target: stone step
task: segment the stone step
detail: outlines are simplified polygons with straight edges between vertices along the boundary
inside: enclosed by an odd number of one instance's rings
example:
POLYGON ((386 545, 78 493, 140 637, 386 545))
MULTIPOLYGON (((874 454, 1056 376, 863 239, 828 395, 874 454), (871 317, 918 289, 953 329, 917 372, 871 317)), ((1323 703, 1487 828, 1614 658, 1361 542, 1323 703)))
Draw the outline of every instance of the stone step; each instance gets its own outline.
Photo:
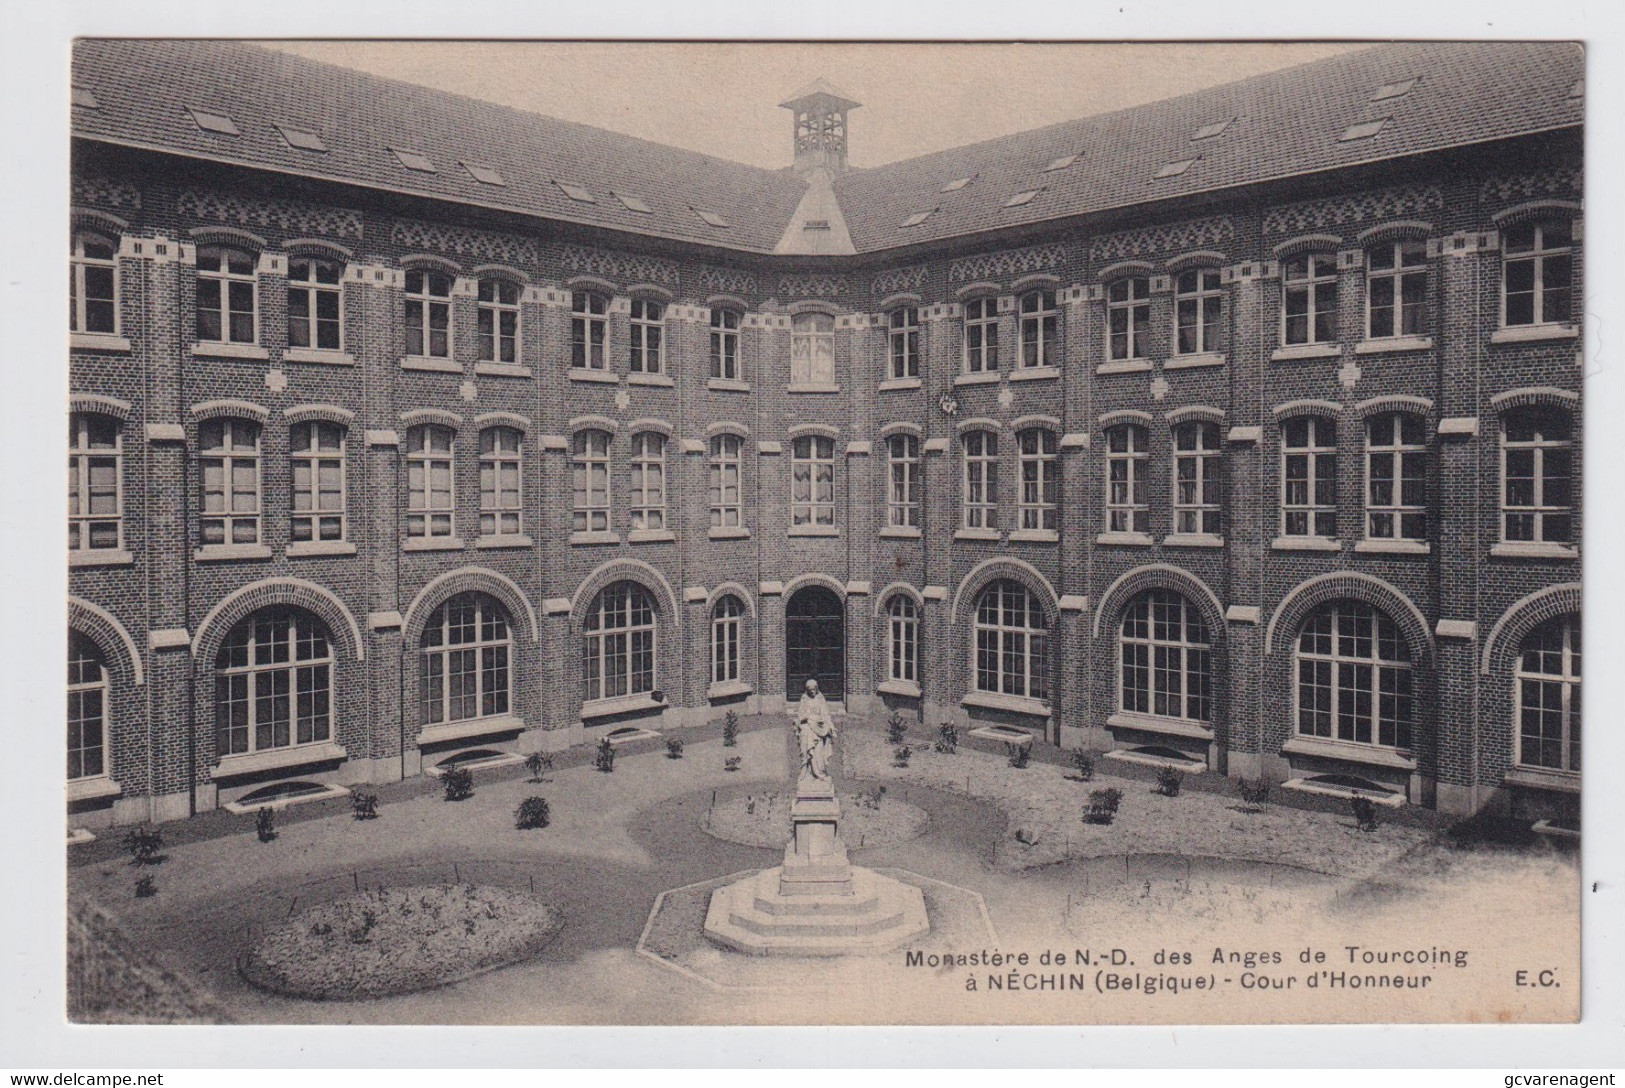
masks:
POLYGON ((809 899, 841 900, 824 904, 830 908, 848 908, 855 897, 787 897, 763 893, 778 886, 779 870, 767 870, 713 892, 704 928, 710 938, 727 947, 751 954, 823 956, 878 953, 892 950, 930 931, 920 889, 857 867, 853 877, 875 892, 863 911, 832 910, 807 912, 799 909, 809 899), (788 912, 777 909, 786 906, 793 899, 793 909, 788 912))

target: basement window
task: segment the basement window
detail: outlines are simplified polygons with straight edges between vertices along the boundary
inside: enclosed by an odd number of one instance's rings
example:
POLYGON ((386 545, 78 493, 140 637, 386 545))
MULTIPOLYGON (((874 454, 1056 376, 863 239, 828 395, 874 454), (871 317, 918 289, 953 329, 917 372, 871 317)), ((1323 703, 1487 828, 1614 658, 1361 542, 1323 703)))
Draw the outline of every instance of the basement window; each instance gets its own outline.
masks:
POLYGON ((948 192, 958 191, 966 187, 972 179, 972 177, 962 177, 950 181, 945 184, 940 191, 945 193, 948 192))
POLYGON ((718 228, 729 228, 730 224, 723 217, 716 213, 698 208, 693 208, 695 214, 701 218, 707 225, 718 228))
POLYGON ((1181 176, 1200 160, 1200 156, 1168 163, 1155 172, 1154 179, 1163 179, 1181 176))
POLYGON ((1057 158, 1049 162, 1044 168, 1044 172, 1050 172, 1064 169, 1071 166, 1078 161, 1081 155, 1076 153, 1057 158))
POLYGON ((72 106, 93 109, 99 108, 99 102, 90 89, 79 85, 75 85, 71 87, 72 95, 72 106))
POLYGON ((595 197, 587 190, 579 185, 555 179, 555 183, 568 198, 574 201, 588 203, 596 203, 595 197))
POLYGON ((1347 142, 1371 138, 1383 131, 1391 118, 1385 117, 1377 120, 1358 123, 1350 126, 1338 137, 1338 142, 1347 142))
POLYGON ((631 211, 644 214, 652 214, 652 208, 645 200, 638 196, 617 191, 612 191, 617 200, 626 208, 631 211))
POLYGON ((391 147, 391 151, 403 167, 410 170, 427 173, 437 173, 437 169, 429 158, 420 152, 414 150, 391 147))
POLYGON ((1006 208, 1019 207, 1029 203, 1043 190, 1039 189, 1034 189, 1020 192, 1009 198, 1003 205, 1006 208))
POLYGON ((1419 77, 1414 77, 1409 79, 1382 85, 1372 94, 1370 101, 1377 102, 1401 97, 1407 94, 1419 81, 1419 77))
POLYGON ((295 128, 280 124, 273 124, 290 148, 323 153, 328 152, 328 147, 318 134, 313 131, 295 128))
POLYGON ((936 207, 926 211, 913 213, 903 220, 899 225, 900 228, 908 228, 920 225, 936 212, 936 207))
POLYGON ((485 185, 500 186, 506 186, 506 181, 502 174, 494 168, 480 164, 463 161, 461 164, 468 173, 477 181, 485 185))
POLYGON ((188 112, 200 129, 214 133, 235 136, 241 136, 241 131, 233 120, 228 116, 189 108, 188 112))
POLYGON ((1203 126, 1194 132, 1191 138, 1193 142, 1210 139, 1218 136, 1226 130, 1234 119, 1232 118, 1203 126))

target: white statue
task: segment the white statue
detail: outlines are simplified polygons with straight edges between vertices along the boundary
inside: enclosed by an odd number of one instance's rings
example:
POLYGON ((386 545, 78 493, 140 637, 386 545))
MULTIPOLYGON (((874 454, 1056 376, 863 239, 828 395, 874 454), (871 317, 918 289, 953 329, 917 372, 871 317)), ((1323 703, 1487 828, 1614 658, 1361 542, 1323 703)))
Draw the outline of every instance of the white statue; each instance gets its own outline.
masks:
POLYGON ((830 779, 829 767, 837 732, 824 697, 816 680, 810 679, 806 682, 804 694, 796 706, 793 716, 801 759, 801 775, 818 781, 830 779))

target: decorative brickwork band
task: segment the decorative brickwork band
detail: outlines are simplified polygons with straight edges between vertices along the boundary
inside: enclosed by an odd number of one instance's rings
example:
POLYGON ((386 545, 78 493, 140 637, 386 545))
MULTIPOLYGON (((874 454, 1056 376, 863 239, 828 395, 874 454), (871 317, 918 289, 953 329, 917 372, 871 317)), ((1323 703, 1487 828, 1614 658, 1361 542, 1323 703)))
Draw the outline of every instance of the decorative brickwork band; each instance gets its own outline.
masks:
POLYGON ((1149 255, 1159 256, 1193 249, 1219 246, 1233 236, 1235 226, 1227 215, 1161 225, 1099 236, 1090 242, 1089 256, 1092 262, 1109 261, 1149 255))
POLYGON ((506 234, 414 220, 398 220, 391 230, 392 242, 407 250, 425 250, 479 261, 498 262, 523 268, 535 268, 540 261, 536 245, 530 240, 506 234))
POLYGON ((1394 187, 1348 194, 1338 197, 1300 202, 1271 209, 1265 215, 1262 228, 1266 234, 1291 234, 1319 230, 1348 223, 1397 218, 1414 218, 1445 207, 1441 186, 1429 185, 1394 187))
POLYGON ((968 622, 969 614, 982 590, 989 584, 1001 578, 1008 578, 1018 582, 1037 595, 1043 604, 1047 620, 1053 622, 1058 612, 1059 598, 1049 580, 1033 566, 1023 561, 1011 558, 992 558, 977 564, 961 581, 954 595, 950 614, 954 619, 968 622))
POLYGON ((652 282, 675 286, 679 284, 679 268, 674 262, 651 256, 567 245, 562 251, 560 260, 563 267, 574 272, 600 276, 622 283, 637 282, 652 282))
POLYGON ((99 208, 123 210, 139 210, 142 205, 141 194, 137 188, 127 182, 98 175, 83 175, 75 172, 72 181, 72 202, 76 205, 85 205, 99 208))
POLYGON ((1002 278, 1007 279, 1023 274, 1050 268, 1064 264, 1069 256, 1068 248, 1059 242, 1046 245, 982 254, 953 261, 949 268, 949 281, 959 282, 1002 278))
POLYGON ((1095 637, 1100 637, 1103 625, 1109 622, 1108 632, 1116 626, 1123 608, 1141 593, 1153 589, 1164 589, 1175 593, 1199 607, 1217 651, 1224 638, 1226 613, 1216 594, 1199 578, 1187 570, 1168 564, 1151 564, 1127 571, 1113 582, 1100 597, 1094 618, 1092 632, 1095 637))
POLYGON ((479 592, 493 597, 504 606, 514 627, 523 629, 534 642, 538 637, 539 629, 535 612, 525 592, 509 578, 491 569, 470 566, 447 572, 433 579, 421 589, 405 612, 402 630, 408 645, 415 645, 421 636, 423 626, 436 607, 451 597, 464 592, 479 592))
POLYGON ((97 645, 118 679, 133 686, 144 684, 144 671, 141 653, 129 632, 118 619, 101 607, 77 597, 69 596, 68 601, 68 629, 88 638, 97 645))
POLYGON ((1314 610, 1324 604, 1341 599, 1351 599, 1368 604, 1380 610, 1399 626, 1416 661, 1430 668, 1434 657, 1434 641, 1431 629, 1420 609, 1406 595, 1389 583, 1373 576, 1355 572, 1336 572, 1316 576, 1301 583, 1286 595, 1277 607, 1266 628, 1264 651, 1266 655, 1275 652, 1278 633, 1284 648, 1289 647, 1298 630, 1314 610))
POLYGON ((361 212, 352 209, 326 208, 288 200, 255 197, 229 192, 184 190, 177 199, 177 213, 248 227, 279 228, 283 235, 328 237, 361 239, 363 233, 361 212))
POLYGON ((679 596, 664 575, 648 563, 631 559, 615 559, 600 565, 581 582, 572 599, 572 621, 578 628, 591 604, 601 590, 616 582, 625 580, 637 583, 654 595, 661 613, 673 625, 680 623, 679 596))
POLYGON ((1540 624, 1567 614, 1579 614, 1582 609, 1582 589, 1578 582, 1550 586, 1527 595, 1514 604, 1496 621, 1484 643, 1480 667, 1483 674, 1509 674, 1524 638, 1540 624))
POLYGON ((224 638, 238 622, 262 608, 279 605, 302 608, 318 617, 342 646, 347 641, 347 647, 354 660, 364 660, 365 648, 359 624, 347 606, 329 590, 309 581, 293 578, 271 578, 247 585, 226 596, 209 612, 198 626, 192 645, 194 659, 204 667, 211 668, 224 638))

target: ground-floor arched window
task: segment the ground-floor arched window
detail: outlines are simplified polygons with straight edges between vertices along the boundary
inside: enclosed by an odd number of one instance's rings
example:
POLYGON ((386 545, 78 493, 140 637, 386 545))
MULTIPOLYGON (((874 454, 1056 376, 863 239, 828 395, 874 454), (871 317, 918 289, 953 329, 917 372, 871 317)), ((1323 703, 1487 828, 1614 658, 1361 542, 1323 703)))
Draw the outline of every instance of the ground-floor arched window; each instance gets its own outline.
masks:
POLYGON ((511 683, 511 637, 508 613, 496 599, 482 593, 468 592, 452 596, 435 610, 425 627, 420 642, 420 706, 423 726, 502 715, 509 711, 511 683))
POLYGON ((603 589, 593 600, 583 621, 583 673, 584 699, 588 701, 647 693, 654 690, 656 644, 657 640, 656 611, 650 594, 642 586, 630 581, 619 581, 603 589))
POLYGON ((1577 613, 1551 619, 1532 630, 1522 643, 1515 672, 1518 731, 1516 762, 1523 766, 1573 772, 1580 771, 1581 739, 1581 623, 1577 613))
POLYGON ((1182 595, 1165 589, 1153 589, 1137 595, 1126 607, 1119 631, 1120 681, 1120 707, 1124 711, 1198 722, 1211 721, 1211 638, 1200 611, 1182 595))
POLYGON ((1048 624, 1041 604, 1025 586, 1011 579, 999 579, 989 584, 978 596, 975 621, 976 687, 978 691, 1043 700, 1048 698, 1048 624))
POLYGON ((914 600, 906 594, 900 592, 893 595, 887 603, 887 628, 888 678, 893 681, 917 683, 919 678, 919 610, 914 600))
POLYGON ((327 741, 331 738, 332 649, 328 629, 318 618, 298 608, 274 605, 254 613, 231 630, 217 656, 215 692, 217 745, 219 755, 232 755, 327 741))
POLYGON ((100 650, 91 640, 71 631, 68 640, 67 776, 70 780, 107 774, 106 753, 106 728, 108 708, 108 671, 100 650))
POLYGON ((736 682, 740 677, 740 633, 744 608, 738 597, 728 593, 716 601, 712 611, 711 646, 712 673, 710 682, 717 684, 736 682))
POLYGON ((1304 736, 1403 749, 1411 748, 1415 710, 1411 649, 1396 623, 1383 612, 1363 602, 1342 599, 1319 608, 1306 622, 1298 638, 1295 654, 1297 677, 1297 732, 1304 736))

